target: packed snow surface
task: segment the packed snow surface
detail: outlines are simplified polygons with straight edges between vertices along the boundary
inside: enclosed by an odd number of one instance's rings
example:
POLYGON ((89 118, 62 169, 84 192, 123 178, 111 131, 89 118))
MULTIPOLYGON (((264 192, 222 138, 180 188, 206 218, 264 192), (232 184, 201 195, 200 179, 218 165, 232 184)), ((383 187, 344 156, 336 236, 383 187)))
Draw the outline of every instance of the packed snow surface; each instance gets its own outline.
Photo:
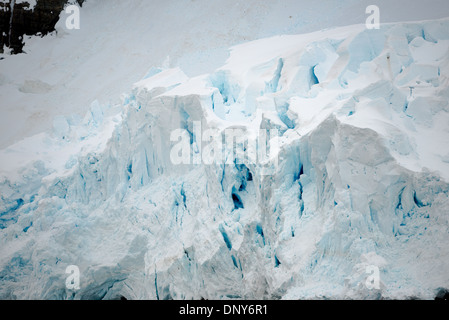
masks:
MULTIPOLYGON (((332 27, 364 23, 366 18, 366 7, 374 3, 370 0, 208 0, 86 0, 80 11, 80 29, 68 30, 65 24, 71 13, 62 12, 54 34, 43 38, 39 36, 25 37, 24 54, 11 56, 0 54, 0 98, 2 115, 0 119, 0 149, 4 148, 25 138, 51 129, 53 118, 60 115, 75 114, 82 117, 86 113, 91 102, 97 100, 102 104, 118 102, 121 93, 128 92, 131 85, 145 76, 152 67, 179 67, 190 77, 212 72, 224 64, 228 56, 228 48, 240 43, 281 34, 294 34, 310 32, 332 27)), ((422 20, 449 17, 449 6, 447 0, 377 0, 382 23, 399 21, 422 20)), ((30 9, 34 8, 35 0, 16 0, 16 3, 30 3, 30 9)), ((0 0, 6 4, 10 0, 0 0)))
MULTIPOLYGON (((256 40, 232 47, 224 65, 206 74, 189 76, 180 68, 167 65, 149 69, 117 103, 94 101, 84 118, 76 114, 54 117, 52 131, 31 136, 0 151, 0 299, 113 299, 123 296, 129 299, 216 299, 417 298, 432 299, 440 288, 449 288, 449 211, 449 19, 381 25, 380 30, 369 30, 362 24, 297 35, 284 35, 256 40), (222 146, 222 157, 208 163, 210 132, 221 138, 232 127, 248 142, 222 146), (268 141, 270 156, 262 162, 246 148, 265 130, 278 133, 268 141), (182 132, 188 137, 188 163, 176 164, 178 142, 175 132, 182 132), (80 290, 66 288, 66 267, 71 264, 79 267, 81 273, 80 290), (367 285, 368 268, 379 268, 380 284, 376 289, 367 285)), ((31 80, 22 89, 32 91, 50 90, 43 81, 31 80)))

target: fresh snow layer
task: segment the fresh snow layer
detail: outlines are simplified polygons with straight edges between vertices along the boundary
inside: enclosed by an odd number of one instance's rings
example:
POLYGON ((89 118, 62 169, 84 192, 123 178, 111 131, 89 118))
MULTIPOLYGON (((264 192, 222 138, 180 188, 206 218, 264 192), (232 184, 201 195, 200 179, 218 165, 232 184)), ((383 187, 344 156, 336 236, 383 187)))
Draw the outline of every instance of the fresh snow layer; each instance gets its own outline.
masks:
MULTIPOLYGON (((114 299, 123 296, 129 299, 312 299, 321 298, 388 299, 415 298, 432 299, 440 288, 449 288, 449 212, 449 19, 420 22, 383 24, 380 30, 367 30, 363 24, 299 35, 275 36, 231 47, 229 59, 216 71, 192 77, 169 65, 149 69, 117 103, 94 101, 84 118, 76 115, 54 117, 52 132, 35 135, 0 151, 0 299, 114 299), (194 158, 208 146, 195 129, 199 122, 203 133, 208 129, 222 134, 228 128, 239 128, 247 141, 253 141, 263 129, 276 130, 280 136, 271 139, 273 156, 264 163, 242 156, 245 145, 236 143, 237 152, 224 148, 225 163, 175 165, 172 152, 178 143, 169 138, 179 128, 188 134, 188 148, 194 158), (80 290, 66 288, 66 269, 71 264, 79 267, 81 274, 80 290), (380 269, 380 287, 366 286, 367 268, 374 266, 380 269)), ((43 86, 32 83, 33 91, 43 86)))
MULTIPOLYGON (((366 7, 374 3, 369 0, 322 0, 318 1, 300 0, 212 0, 181 1, 177 0, 89 0, 84 2, 80 12, 80 30, 68 30, 65 23, 70 14, 62 12, 54 34, 43 38, 25 36, 24 54, 12 56, 5 54, 0 56, 0 148, 4 148, 32 135, 51 130, 53 117, 75 113, 83 117, 93 100, 97 100, 102 104, 117 103, 121 94, 146 75, 148 70, 162 66, 179 67, 190 77, 212 72, 227 60, 229 47, 240 43, 281 34, 298 34, 338 26, 364 23, 367 17, 366 7)), ((378 0, 381 23, 442 18, 449 16, 449 6, 447 0, 422 1, 418 0, 378 0)), ((33 9, 34 1, 27 1, 33 9)))

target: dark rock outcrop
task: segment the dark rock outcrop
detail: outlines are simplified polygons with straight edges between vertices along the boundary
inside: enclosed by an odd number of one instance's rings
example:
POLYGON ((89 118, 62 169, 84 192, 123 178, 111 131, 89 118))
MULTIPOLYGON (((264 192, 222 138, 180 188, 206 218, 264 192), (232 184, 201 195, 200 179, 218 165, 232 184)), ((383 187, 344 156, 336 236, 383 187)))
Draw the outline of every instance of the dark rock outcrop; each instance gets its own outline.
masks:
MULTIPOLYGON (((0 52, 3 52, 4 47, 9 47, 13 54, 21 53, 24 45, 23 39, 25 35, 34 35, 41 34, 42 36, 54 31, 55 26, 58 21, 60 14, 68 0, 37 0, 36 7, 30 8, 29 2, 17 3, 14 4, 13 10, 11 10, 11 4, 12 0, 7 3, 0 3, 0 26, 1 30, 0 39, 0 52), (13 13, 11 20, 11 12, 13 13)), ((81 7, 84 0, 76 0, 81 7)))
POLYGON ((442 288, 441 287, 438 291, 437 296, 436 294, 435 300, 442 301, 442 300, 447 301, 449 300, 449 290, 442 288))

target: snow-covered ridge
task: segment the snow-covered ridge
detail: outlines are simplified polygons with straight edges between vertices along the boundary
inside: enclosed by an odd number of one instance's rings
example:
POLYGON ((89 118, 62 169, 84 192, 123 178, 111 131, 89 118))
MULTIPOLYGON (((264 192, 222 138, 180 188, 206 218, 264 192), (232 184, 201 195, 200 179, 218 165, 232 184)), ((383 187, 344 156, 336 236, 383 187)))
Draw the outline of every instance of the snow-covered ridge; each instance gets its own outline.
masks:
MULTIPOLYGON (((282 36, 250 42, 233 48, 226 64, 212 74, 189 78, 179 69, 153 69, 124 96, 120 105, 102 105, 95 101, 84 119, 74 116, 55 118, 53 133, 34 136, 1 151, 0 248, 0 298, 112 299, 121 296, 133 299, 202 298, 401 298, 410 297, 433 298, 440 287, 449 288, 449 250, 445 244, 448 239, 449 143, 449 19, 435 21, 383 25, 380 30, 367 30, 361 25, 301 35, 282 36), (181 128, 192 134, 194 122, 200 122, 203 130, 212 129, 222 132, 231 127, 244 128, 251 140, 262 129, 276 129, 280 134, 277 166, 271 175, 263 175, 259 163, 234 158, 236 165, 174 165, 169 155, 176 142, 170 141, 171 132, 181 128), (81 290, 74 292, 65 287, 65 268, 72 264, 80 266, 82 277, 81 290), (380 267, 381 287, 371 290, 365 286, 366 266, 380 267)), ((191 134, 192 153, 198 152, 201 137, 191 134)), ((228 149, 225 156, 235 156, 228 149)))

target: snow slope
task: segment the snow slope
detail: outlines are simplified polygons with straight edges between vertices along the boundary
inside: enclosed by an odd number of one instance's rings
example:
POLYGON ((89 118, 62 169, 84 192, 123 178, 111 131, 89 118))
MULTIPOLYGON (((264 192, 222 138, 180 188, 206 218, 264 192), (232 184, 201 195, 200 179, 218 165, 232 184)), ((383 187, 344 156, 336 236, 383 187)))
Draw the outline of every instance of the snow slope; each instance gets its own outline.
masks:
MULTIPOLYGON (((27 39, 24 49, 27 54, 13 56, 3 55, 4 60, 0 60, 0 148, 4 148, 25 138, 51 129, 54 116, 73 114, 84 116, 93 100, 97 100, 101 103, 117 103, 121 93, 127 92, 133 83, 141 79, 151 67, 169 66, 180 67, 189 77, 212 72, 227 60, 229 47, 241 43, 275 35, 305 33, 332 27, 364 23, 367 16, 364 11, 371 1, 349 0, 344 1, 334 0, 313 1, 299 0, 275 0, 271 1, 249 0, 242 1, 228 0, 200 0, 190 1, 168 0, 151 1, 141 0, 124 1, 120 0, 87 0, 81 11, 81 30, 66 30, 65 25, 66 14, 62 12, 56 34, 42 38, 34 37, 27 39)), ((446 0, 434 0, 425 2, 418 0, 375 1, 381 11, 381 22, 403 21, 441 18, 449 16, 449 7, 446 0)))
POLYGON ((86 116, 60 116, 54 119, 52 132, 35 135, 0 151, 1 168, 0 193, 0 297, 6 299, 113 299, 122 296, 131 299, 217 299, 412 298, 432 299, 440 288, 449 288, 448 210, 449 200, 449 19, 381 25, 381 30, 368 30, 362 24, 299 35, 276 36, 234 46, 223 66, 207 74, 188 76, 180 68, 160 67, 147 71, 117 103, 93 102, 86 116), (260 162, 242 144, 223 147, 223 161, 206 164, 207 136, 197 132, 200 123, 202 131, 216 132, 220 138, 229 128, 238 128, 250 143, 266 128, 280 135, 271 138, 270 159, 260 162), (173 153, 179 141, 170 138, 178 131, 185 133, 194 164, 174 164, 173 153), (65 287, 67 265, 80 266, 82 287, 76 292, 65 287), (380 288, 371 289, 366 286, 366 266, 380 268, 380 288))

